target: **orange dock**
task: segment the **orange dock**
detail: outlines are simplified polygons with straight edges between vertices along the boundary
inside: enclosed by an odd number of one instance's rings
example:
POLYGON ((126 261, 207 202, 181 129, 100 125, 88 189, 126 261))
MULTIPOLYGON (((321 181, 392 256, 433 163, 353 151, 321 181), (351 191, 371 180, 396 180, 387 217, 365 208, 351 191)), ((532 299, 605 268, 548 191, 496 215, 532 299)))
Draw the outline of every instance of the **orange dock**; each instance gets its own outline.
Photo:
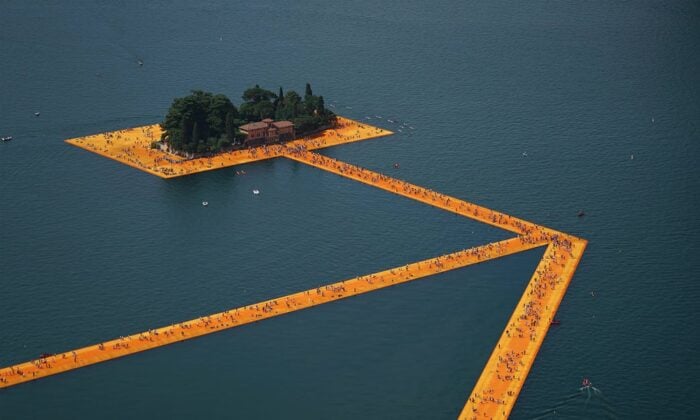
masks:
MULTIPOLYGON (((508 418, 587 244, 585 240, 379 173, 317 154, 311 150, 388 134, 392 132, 344 119, 344 129, 281 145, 238 152, 206 160, 191 160, 172 170, 164 170, 159 157, 148 154, 137 158, 121 149, 100 149, 102 143, 114 138, 107 135, 68 140, 74 144, 105 155, 159 176, 169 178, 267 158, 284 157, 512 232, 516 237, 397 267, 273 299, 73 350, 0 369, 0 388, 6 387, 200 336, 414 280, 435 274, 547 245, 545 252, 458 418, 463 419, 508 418)), ((154 138, 160 135, 154 125, 116 132, 125 138, 154 138)))
POLYGON ((471 203, 353 165, 298 148, 290 151, 284 156, 361 182, 488 224, 517 233, 522 244, 549 245, 543 257, 520 300, 459 417, 461 419, 476 419, 507 418, 510 413, 570 282, 587 244, 584 240, 471 203))
POLYGON ((39 359, 0 369, 0 387, 6 387, 128 355, 223 330, 349 297, 414 280, 434 274, 459 268, 541 246, 541 243, 528 243, 518 237, 491 244, 473 248, 350 279, 234 309, 170 325, 39 359))
MULTIPOLYGON (((162 132, 160 125, 154 124, 69 139, 65 142, 162 178, 173 178, 278 157, 284 152, 284 145, 270 145, 244 149, 218 154, 212 157, 189 159, 173 154, 150 148, 152 142, 160 139, 162 132)), ((295 140, 287 145, 302 145, 309 150, 318 149, 390 135, 391 131, 338 116, 336 126, 311 136, 295 140)))

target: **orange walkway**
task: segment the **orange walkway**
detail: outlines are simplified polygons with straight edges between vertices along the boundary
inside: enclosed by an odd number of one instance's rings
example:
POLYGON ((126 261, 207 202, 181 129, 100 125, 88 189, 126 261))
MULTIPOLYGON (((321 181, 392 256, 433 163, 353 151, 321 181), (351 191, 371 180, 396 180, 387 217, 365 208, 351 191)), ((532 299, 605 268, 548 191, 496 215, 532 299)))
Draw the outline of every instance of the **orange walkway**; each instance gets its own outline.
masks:
POLYGON ((586 246, 586 240, 573 240, 569 248, 560 244, 550 243, 547 249, 490 357, 466 404, 459 417, 461 419, 476 419, 507 418, 527 377, 549 328, 586 246))
POLYGON ((9 386, 207 334, 394 285, 511 254, 547 245, 544 255, 497 343, 459 417, 465 419, 508 417, 513 407, 587 244, 585 240, 569 235, 471 203, 353 165, 310 152, 309 149, 325 147, 324 139, 307 140, 276 147, 273 155, 282 156, 494 226, 517 233, 515 238, 485 245, 308 290, 114 340, 0 369, 0 388, 9 386))
MULTIPOLYGON (((163 178, 172 178, 278 157, 284 152, 284 146, 276 145, 263 146, 224 153, 208 158, 187 159, 183 157, 153 149, 150 146, 153 141, 159 140, 162 133, 160 125, 155 124, 69 139, 65 141, 70 144, 163 178)), ((308 149, 318 149, 390 135, 391 131, 339 116, 336 126, 317 134, 296 140, 287 144, 294 145, 303 145, 308 149)))
POLYGON ((230 310, 100 343, 86 347, 0 369, 0 388, 14 385, 158 347, 292 312, 429 276, 537 247, 544 244, 524 242, 521 238, 517 237, 503 241, 473 248, 363 276, 358 277, 230 310))
POLYGON ((287 157, 357 181, 362 182, 488 224, 520 234, 524 243, 549 243, 548 248, 512 315, 506 328, 498 342, 460 416, 461 419, 491 418, 506 418, 510 413, 563 297, 587 244, 584 240, 471 203, 353 165, 307 151, 302 148, 289 149, 287 157))
POLYGON ((289 146, 283 156, 336 174, 357 181, 445 210, 506 230, 519 234, 544 240, 557 232, 530 222, 465 201, 376 172, 364 168, 311 152, 302 148, 296 148, 289 146))

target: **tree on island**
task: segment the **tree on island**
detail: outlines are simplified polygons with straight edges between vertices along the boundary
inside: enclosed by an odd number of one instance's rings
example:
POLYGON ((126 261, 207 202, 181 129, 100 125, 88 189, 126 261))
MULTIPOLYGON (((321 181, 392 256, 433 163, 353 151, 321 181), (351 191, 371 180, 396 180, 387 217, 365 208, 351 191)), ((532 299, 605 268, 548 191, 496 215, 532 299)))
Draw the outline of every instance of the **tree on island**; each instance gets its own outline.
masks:
POLYGON ((242 136, 237 128, 238 111, 231 101, 224 95, 200 91, 192 91, 192 94, 182 98, 175 99, 169 111, 161 125, 163 132, 161 140, 166 140, 172 150, 188 153, 210 153, 217 152, 232 145, 242 136))
POLYGON ((259 121, 266 118, 292 121, 299 136, 332 125, 335 121, 335 114, 325 108, 323 96, 314 96, 311 87, 307 82, 304 98, 291 89, 285 93, 280 86, 278 95, 257 85, 244 91, 242 96, 243 102, 238 110, 225 95, 193 90, 190 95, 175 99, 161 125, 163 131, 161 142, 166 142, 172 151, 189 154, 200 154, 215 153, 240 145, 244 138, 238 127, 246 123, 259 121))

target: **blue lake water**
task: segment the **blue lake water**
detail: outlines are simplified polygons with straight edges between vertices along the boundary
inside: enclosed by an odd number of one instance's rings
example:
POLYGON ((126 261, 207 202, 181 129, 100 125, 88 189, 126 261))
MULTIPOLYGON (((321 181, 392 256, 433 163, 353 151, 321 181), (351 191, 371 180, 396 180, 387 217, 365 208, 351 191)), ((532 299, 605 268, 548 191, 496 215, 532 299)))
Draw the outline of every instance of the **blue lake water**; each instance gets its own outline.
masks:
MULTIPOLYGON (((700 186, 700 5, 696 2, 562 2, 362 1, 195 2, 4 2, 0 8, 0 135, 16 138, 0 146, 0 365, 22 362, 44 352, 57 352, 503 238, 511 234, 290 161, 277 160, 246 165, 244 177, 229 169, 166 181, 63 143, 66 138, 160 121, 173 98, 195 88, 224 93, 239 103, 240 92, 254 84, 302 91, 307 80, 337 113, 397 131, 394 136, 328 149, 323 153, 586 238, 590 243, 558 314, 563 324, 550 331, 513 412, 513 418, 693 418, 700 409, 700 365, 696 351, 700 302, 697 197, 700 186), (579 392, 582 377, 588 377, 601 393, 579 392)), ((454 418, 459 413, 511 311, 543 252, 539 249, 267 321, 0 391, 0 419, 151 418, 454 418)))

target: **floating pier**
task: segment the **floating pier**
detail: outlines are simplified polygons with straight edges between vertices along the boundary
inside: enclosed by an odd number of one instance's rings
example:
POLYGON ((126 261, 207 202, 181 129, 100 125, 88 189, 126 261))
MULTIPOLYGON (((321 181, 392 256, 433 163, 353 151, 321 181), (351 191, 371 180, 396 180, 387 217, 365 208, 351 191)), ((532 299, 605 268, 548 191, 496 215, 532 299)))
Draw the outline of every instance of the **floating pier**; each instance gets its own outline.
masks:
MULTIPOLYGON (((69 139, 65 142, 162 178, 174 178, 282 156, 286 146, 276 144, 242 149, 218 154, 214 156, 189 159, 178 155, 151 148, 151 143, 160 140, 163 131, 159 124, 153 124, 69 139)), ((376 138, 393 134, 390 130, 377 127, 343 117, 338 116, 335 126, 319 133, 295 140, 287 145, 301 145, 309 150, 317 149, 376 138)))
MULTIPOLYGON (((67 371, 270 318, 418 279, 532 249, 547 246, 543 257, 530 280, 459 416, 464 419, 508 418, 587 245, 585 240, 376 172, 315 153, 310 150, 388 134, 392 132, 344 119, 347 132, 324 133, 314 137, 252 151, 240 151, 196 163, 185 163, 176 170, 163 172, 163 166, 149 166, 148 161, 123 162, 164 178, 179 176, 218 168, 217 163, 223 166, 277 157, 284 157, 475 220, 513 232, 516 237, 404 265, 249 305, 68 351, 0 369, 0 389, 67 371)), ((113 137, 102 135, 99 141, 86 138, 68 140, 73 144, 90 149, 113 137)), ((149 138, 156 134, 155 126, 136 128, 136 137, 150 131, 149 138)), ((108 152, 106 156, 122 161, 125 156, 108 152)))

